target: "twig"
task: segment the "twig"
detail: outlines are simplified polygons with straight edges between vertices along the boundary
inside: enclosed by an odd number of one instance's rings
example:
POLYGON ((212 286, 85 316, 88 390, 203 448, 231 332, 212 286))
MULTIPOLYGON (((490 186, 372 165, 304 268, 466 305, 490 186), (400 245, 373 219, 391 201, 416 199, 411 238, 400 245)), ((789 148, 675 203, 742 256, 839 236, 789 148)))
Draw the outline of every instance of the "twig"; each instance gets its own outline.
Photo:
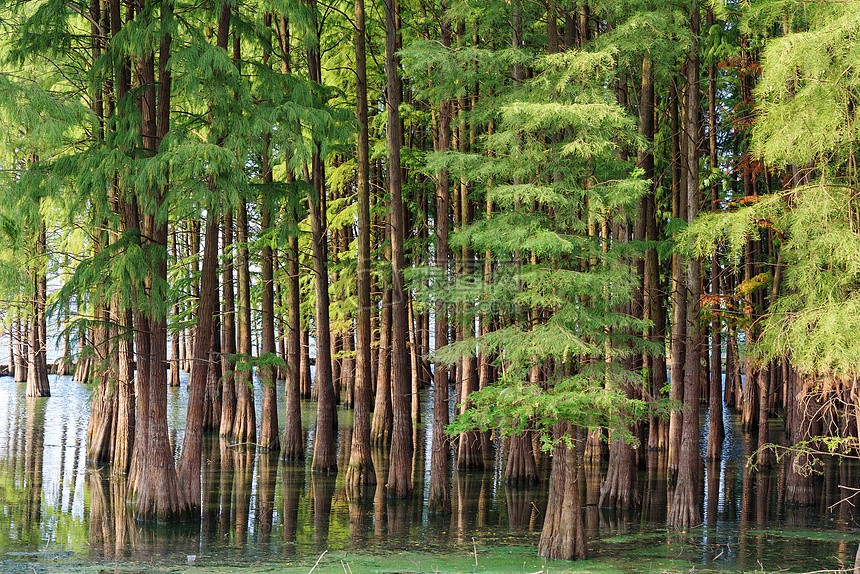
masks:
POLYGON ((476 544, 475 539, 476 538, 472 537, 474 551, 475 561, 475 569, 479 568, 478 567, 478 558, 476 544))
POLYGON ((860 494, 860 488, 849 487, 842 485, 836 485, 841 489, 850 490, 854 491, 853 494, 847 495, 828 507, 828 511, 832 511, 835 507, 843 503, 847 503, 854 507, 854 503, 850 500, 859 494, 860 494))
POLYGON ((325 550, 320 556, 315 564, 309 572, 308 574, 312 574, 312 573, 318 565, 323 557, 327 552, 327 550, 325 550))

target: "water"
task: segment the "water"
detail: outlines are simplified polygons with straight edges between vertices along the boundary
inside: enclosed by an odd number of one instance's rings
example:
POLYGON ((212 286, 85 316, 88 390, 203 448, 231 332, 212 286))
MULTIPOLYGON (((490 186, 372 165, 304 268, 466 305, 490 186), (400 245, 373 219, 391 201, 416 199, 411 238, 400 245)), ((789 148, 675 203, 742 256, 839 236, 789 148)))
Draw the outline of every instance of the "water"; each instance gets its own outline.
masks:
MULTIPOLYGON (((547 484, 528 488, 505 485, 500 470, 452 474, 452 514, 429 514, 424 503, 429 473, 431 396, 423 396, 423 424, 415 429, 416 456, 413 462, 417 496, 409 501, 388 500, 381 486, 370 490, 361 501, 348 501, 341 472, 334 478, 310 473, 306 465, 284 464, 277 457, 236 448, 220 437, 207 436, 204 453, 204 514, 200 523, 171 526, 137 523, 129 515, 122 478, 86 461, 85 441, 91 390, 67 377, 51 376, 52 398, 25 398, 24 384, 0 377, 0 572, 46 572, 106 569, 111 572, 219 570, 233 567, 307 573, 318 561, 316 572, 405 571, 484 571, 505 572, 566 571, 574 565, 566 562, 547 562, 534 555, 546 506, 547 484)), ((814 571, 852 567, 860 537, 852 505, 837 502, 847 491, 839 486, 857 486, 858 465, 829 460, 816 480, 819 502, 813 507, 793 507, 783 504, 785 465, 758 474, 744 465, 755 439, 728 424, 722 462, 703 466, 702 495, 704 526, 684 531, 665 528, 665 515, 670 499, 659 453, 645 451, 640 478, 641 511, 611 511, 588 505, 584 510, 591 558, 574 569, 615 572, 754 571, 814 571)), ((168 390, 172 444, 180 445, 187 398, 184 385, 168 390)), ((343 467, 351 435, 351 411, 340 409, 340 463, 343 467)), ((374 453, 379 485, 384 483, 385 452, 374 453)), ((315 404, 304 404, 303 423, 312 428, 315 404)), ((599 469, 588 469, 587 488, 597 488, 599 469)), ((781 435, 776 421, 771 438, 781 435)), ((305 431, 310 454, 312 433, 305 431)))

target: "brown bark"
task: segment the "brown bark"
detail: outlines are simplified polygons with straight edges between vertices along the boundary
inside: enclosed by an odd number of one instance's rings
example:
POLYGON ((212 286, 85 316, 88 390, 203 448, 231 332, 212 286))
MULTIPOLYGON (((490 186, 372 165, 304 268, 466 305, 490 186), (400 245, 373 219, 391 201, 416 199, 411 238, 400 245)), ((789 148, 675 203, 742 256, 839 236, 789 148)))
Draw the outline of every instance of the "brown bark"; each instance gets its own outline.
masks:
MULTIPOLYGON (((115 418, 116 402, 116 390, 114 386, 114 381, 109 372, 104 372, 97 380, 96 386, 93 391, 93 398, 87 432, 87 459, 99 462, 106 462, 112 459, 112 450, 113 426, 115 418)), ((109 317, 109 311, 102 306, 98 306, 96 313, 102 324, 94 328, 96 349, 106 350, 109 335, 107 321, 109 317)))
POLYGON ((311 363, 310 362, 310 333, 307 325, 303 325, 300 334, 300 365, 299 369, 300 385, 300 397, 303 399, 310 399, 312 396, 312 380, 310 372, 311 363))
MULTIPOLYGON (((450 480, 450 451, 449 440, 444 431, 449 422, 449 373, 446 367, 438 363, 434 366, 433 381, 433 429, 431 449, 431 460, 428 511, 447 512, 451 510, 450 480)), ((444 169, 437 176, 436 199, 436 243, 435 264, 437 276, 444 286, 447 282, 449 250, 448 241, 449 232, 450 184, 448 170, 444 169)), ((434 349, 438 350, 448 345, 448 321, 446 301, 438 297, 435 303, 435 334, 434 349)), ((437 151, 446 151, 450 145, 450 101, 446 99, 440 103, 437 151)), ((447 15, 443 15, 441 23, 441 38, 443 46, 450 47, 451 41, 451 30, 447 15)))
POLYGON ((31 397, 47 397, 51 396, 48 374, 46 355, 46 346, 47 342, 45 309, 47 296, 47 280, 41 259, 44 257, 47 246, 45 225, 40 216, 38 224, 38 232, 35 247, 36 263, 30 272, 33 289, 33 299, 30 305, 31 308, 27 373, 26 396, 31 397))
POLYGON ((386 276, 383 281, 383 294, 380 312, 380 339, 378 347, 378 361, 375 398, 371 428, 371 442, 375 445, 389 444, 391 437, 391 431, 393 419, 391 396, 391 311, 392 291, 390 282, 386 276))
POLYGON ((640 504, 640 498, 638 487, 635 452, 631 446, 624 439, 619 438, 614 431, 610 441, 610 449, 609 464, 605 478, 600 487, 600 494, 598 506, 612 508, 637 508, 640 504))
MULTIPOLYGON (((672 254, 672 314, 671 349, 671 374, 669 398, 677 404, 684 400, 684 381, 685 347, 684 342, 685 334, 686 286, 683 275, 681 256, 677 253, 672 254)), ((672 162, 673 169, 672 190, 672 200, 673 218, 686 218, 686 212, 681 174, 680 142, 679 138, 680 132, 677 88, 673 84, 671 102, 672 162)), ((678 470, 681 442, 683 414, 674 408, 670 416, 668 442, 668 466, 670 473, 678 470)))
MULTIPOLYGON (((169 386, 176 387, 180 386, 180 377, 179 373, 181 368, 180 359, 180 330, 174 332, 171 343, 170 361, 169 368, 169 386)), ((181 260, 181 254, 178 248, 176 225, 171 231, 171 245, 174 262, 181 260)), ((178 302, 173 305, 172 311, 174 317, 180 317, 182 306, 178 302)))
MULTIPOLYGON (((14 364, 14 382, 25 382, 27 378, 28 352, 29 347, 24 335, 22 328, 22 322, 19 315, 15 322, 15 346, 16 350, 14 364)), ((84 373, 80 376, 75 376, 77 381, 86 383, 90 381, 88 375, 84 373)), ((88 358, 91 360, 86 361, 86 367, 90 366, 92 358, 88 358)))
MULTIPOLYGON (((199 513, 201 506, 202 435, 205 407, 205 398, 212 342, 212 325, 217 306, 217 264, 220 210, 217 200, 211 200, 206 207, 206 223, 202 267, 198 293, 198 307, 196 311, 196 335, 189 382, 189 395, 186 416, 186 425, 178 471, 179 482, 184 491, 188 506, 199 513)), ((219 19, 217 43, 218 47, 226 51, 228 30, 230 18, 230 7, 226 4, 222 9, 219 19)), ((210 176, 210 192, 215 192, 217 188, 216 176, 210 176)))
POLYGON ((537 482, 537 469, 533 449, 532 438, 532 434, 530 430, 526 429, 523 433, 511 436, 507 462, 505 469, 505 482, 517 484, 532 484, 537 482))
POLYGON ((213 200, 207 207, 207 214, 199 305, 197 312, 197 320, 195 346, 192 362, 185 430, 181 455, 178 466, 179 482, 184 491, 189 506, 199 512, 201 503, 202 434, 205 394, 209 371, 208 362, 210 357, 213 316, 217 307, 217 263, 219 220, 220 211, 213 200))
MULTIPOLYGON (((314 472, 337 472, 337 455, 334 438, 334 433, 337 423, 334 390, 332 373, 330 320, 329 316, 328 267, 328 252, 326 235, 325 176, 323 159, 320 154, 319 144, 316 144, 309 173, 306 165, 306 176, 314 191, 308 195, 308 204, 311 227, 311 237, 315 298, 316 354, 315 372, 318 389, 317 419, 313 458, 311 467, 314 472)), ((308 68, 310 80, 314 82, 321 82, 321 70, 320 55, 317 48, 308 48, 307 53, 308 68)), ((316 1, 310 0, 311 9, 316 19, 316 1)))
MULTIPOLYGON (((684 404, 682 438, 676 487, 667 521, 671 526, 690 527, 702 522, 702 514, 698 502, 699 432, 699 395, 700 359, 698 350, 700 342, 700 261, 691 257, 687 263, 686 348, 686 359, 684 367, 684 404)), ((698 156, 699 94, 699 66, 698 43, 694 40, 689 50, 686 64, 687 82, 684 121, 687 213, 688 221, 693 221, 698 214, 699 200, 698 156)), ((690 19, 692 33, 695 40, 699 31, 699 13, 697 0, 693 0, 690 19)))
MULTIPOLYGON (((302 357, 300 330, 300 305, 298 251, 298 238, 295 234, 289 238, 289 244, 287 254, 288 290, 287 359, 285 410, 285 425, 281 455, 286 460, 303 460, 305 456, 302 434, 300 378, 300 362, 302 357)), ((293 212, 294 224, 297 219, 295 212, 293 212)))
POLYGON ((553 450, 552 467, 546 513, 538 547, 538 554, 552 559, 583 559, 587 557, 585 531, 582 518, 579 483, 579 467, 581 462, 578 458, 575 446, 567 444, 566 440, 574 437, 571 425, 566 422, 558 422, 553 429, 553 437, 556 442, 553 450))
POLYGON ((758 403, 759 407, 757 415, 758 419, 758 430, 757 437, 759 451, 758 449, 756 460, 757 466, 763 469, 770 466, 770 453, 768 449, 764 448, 769 442, 768 403, 768 396, 771 378, 771 368, 760 369, 757 378, 757 387, 759 394, 759 399, 758 403))
POLYGON ((116 427, 114 432, 113 459, 113 468, 120 473, 124 474, 129 471, 133 454, 136 424, 135 405, 136 407, 133 337, 132 339, 133 315, 131 308, 120 311, 118 319, 119 327, 122 331, 117 342, 117 380, 116 427))
POLYGON ((389 495, 404 497, 412 494, 413 485, 411 467, 413 451, 411 409, 411 383, 408 352, 407 307, 407 294, 403 272, 405 265, 404 240, 405 236, 405 207, 402 200, 401 179, 402 175, 400 158, 401 130, 399 107, 401 100, 401 89, 398 77, 399 59, 396 53, 398 32, 396 0, 385 0, 386 105, 388 117, 387 132, 389 159, 389 191, 391 199, 391 230, 393 298, 392 303, 392 400, 393 422, 389 474, 387 488, 389 495))
MULTIPOLYGON (((721 458, 722 443, 725 436, 723 420, 723 382, 721 364, 721 324, 718 313, 720 305, 715 302, 713 308, 714 318, 711 323, 710 381, 709 396, 709 421, 706 460, 717 460, 721 458)), ((709 147, 709 165, 712 171, 718 169, 717 146, 716 87, 716 62, 711 62, 708 66, 708 125, 709 147)), ((716 249, 712 255, 710 285, 711 294, 715 301, 719 294, 719 284, 720 266, 718 260, 718 253, 716 249)), ((715 183, 711 188, 711 212, 719 211, 719 192, 715 183)), ((714 19, 713 10, 708 8, 706 18, 708 30, 713 25, 714 19)))
POLYGON ((357 272, 356 351, 355 389, 353 394, 354 420, 351 450, 345 482, 352 489, 350 494, 355 494, 355 487, 376 484, 376 475, 371 455, 370 441, 371 437, 371 324, 370 315, 371 301, 370 292, 371 286, 370 267, 371 261, 370 242, 371 224, 370 215, 369 148, 366 55, 365 0, 355 0, 356 93, 357 97, 356 116, 358 126, 357 143, 357 201, 358 239, 357 272))
MULTIPOLYGON (((810 390, 813 385, 812 381, 802 379, 797 373, 791 372, 789 379, 792 396, 790 417, 787 426, 791 442, 796 445, 806 442, 818 434, 820 407, 811 395, 810 390)), ((786 475, 785 502, 789 504, 808 506, 815 503, 815 495, 813 481, 813 473, 816 468, 817 462, 814 456, 802 450, 796 450, 789 455, 787 463, 786 475)))
POLYGON ((251 361, 252 349, 251 314, 247 206, 244 200, 240 200, 236 213, 237 251, 236 265, 237 277, 237 295, 236 316, 238 361, 235 366, 234 383, 237 398, 236 411, 232 427, 232 437, 237 442, 255 443, 257 438, 256 417, 253 382, 253 374, 251 361))
MULTIPOLYGON (((481 438, 479 431, 472 430, 461 433, 458 439, 458 445, 456 461, 456 468, 460 470, 479 470, 484 468, 484 456, 481 438)), ((459 399, 460 407, 459 411, 461 415, 472 406, 468 396, 478 390, 477 364, 474 358, 469 357, 461 360, 459 372, 461 379, 461 393, 459 399)))
POLYGON ((235 311, 234 288, 233 215, 229 207, 225 206, 224 213, 222 217, 222 257, 223 261, 222 274, 222 296, 221 367, 222 373, 221 386, 223 394, 221 404, 221 416, 219 432, 220 436, 232 436, 234 419, 236 414, 237 398, 234 377, 236 345, 235 311))
MULTIPOLYGON (((259 443, 260 448, 270 450, 280 450, 276 379, 277 363, 275 332, 274 295, 274 272, 272 247, 267 241, 262 250, 261 273, 262 286, 261 305, 261 337, 260 354, 261 364, 258 369, 263 395, 259 443)), ((272 225, 271 208, 266 197, 260 200, 261 220, 261 233, 267 233, 272 225)), ((263 164, 263 175, 264 183, 269 183, 273 181, 268 148, 267 144, 263 164)))
MULTIPOLYGON (((168 521, 183 518, 188 512, 187 504, 179 486, 168 432, 167 417, 167 329, 165 316, 146 317, 141 312, 139 324, 149 327, 143 329, 144 339, 148 338, 149 349, 138 346, 138 360, 148 352, 151 360, 145 371, 140 373, 141 377, 148 376, 148 385, 139 385, 140 391, 148 393, 148 404, 144 415, 148 420, 146 436, 136 435, 136 443, 141 445, 141 465, 137 475, 135 517, 141 519, 168 521)), ((168 33, 162 38, 159 48, 159 69, 157 106, 153 54, 146 55, 139 63, 142 84, 143 134, 144 146, 148 153, 155 153, 169 126, 170 92, 170 74, 167 67, 170 54, 171 37, 168 33)), ((153 242, 148 247, 158 252, 149 291, 152 298, 161 296, 152 286, 158 281, 163 284, 167 282, 167 264, 166 257, 168 237, 167 222, 156 219, 154 213, 146 213, 141 222, 141 236, 153 242)), ((165 200, 165 188, 155 188, 155 206, 161 208, 165 200)), ((161 8, 162 22, 171 18, 172 4, 166 1, 161 8)))
MULTIPOLYGON (((665 352, 665 310, 661 296, 659 259, 656 247, 650 247, 647 252, 644 260, 643 303, 643 314, 652 321, 652 325, 647 332, 648 340, 664 347, 661 352, 650 357, 650 395, 653 400, 661 397, 661 390, 667 380, 665 352)), ((654 161, 653 146, 655 127, 654 115, 655 109, 655 99, 653 69, 650 54, 646 53, 643 59, 639 114, 639 132, 649 144, 648 148, 637 153, 637 166, 643 170, 643 178, 654 180, 654 161)), ((644 221, 644 241, 654 243, 657 239, 655 184, 652 184, 647 194, 643 197, 641 210, 644 221)), ((666 421, 651 415, 649 423, 649 436, 648 445, 650 449, 667 449, 665 441, 666 421)))

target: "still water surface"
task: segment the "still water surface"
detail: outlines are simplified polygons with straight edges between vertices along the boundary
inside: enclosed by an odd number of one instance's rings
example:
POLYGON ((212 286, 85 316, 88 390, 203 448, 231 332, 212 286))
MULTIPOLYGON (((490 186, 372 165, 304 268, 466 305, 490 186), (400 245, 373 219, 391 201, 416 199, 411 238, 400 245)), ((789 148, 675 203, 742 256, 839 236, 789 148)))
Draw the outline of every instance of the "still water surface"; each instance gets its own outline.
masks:
MULTIPOLYGON (((66 377, 51 376, 52 398, 26 399, 23 384, 0 377, 0 572, 56 572, 82 569, 137 564, 140 571, 189 567, 190 556, 194 567, 223 565, 250 566, 265 563, 296 564, 308 571, 325 550, 330 558, 403 556, 404 570, 419 571, 418 559, 460 555, 470 562, 493 551, 504 554, 495 571, 534 572, 535 551, 546 503, 547 486, 515 487, 505 484, 500 471, 452 474, 453 512, 447 516, 427 513, 421 494, 410 501, 389 500, 379 486, 358 502, 348 501, 343 488, 343 472, 332 478, 310 473, 305 465, 283 464, 278 457, 233 447, 224 438, 207 437, 204 454, 204 514, 202 522, 174 527, 133 522, 126 510, 123 480, 86 461, 85 441, 91 389, 66 377)), ((729 425, 722 462, 705 466, 702 488, 705 524, 688 532, 665 528, 667 485, 659 453, 642 452, 644 471, 640 474, 641 512, 613 512, 590 505, 584 510, 589 542, 589 569, 624 572, 755 571, 807 572, 852 567, 860 536, 852 505, 837 504, 846 486, 857 486, 857 467, 829 460, 815 483, 820 500, 813 508, 781 505, 785 468, 756 473, 743 465, 755 440, 729 425)), ((416 429, 415 490, 423 495, 428 479, 431 397, 424 396, 423 424, 416 429)), ((169 390, 169 415, 173 445, 180 445, 187 398, 185 384, 169 390)), ((340 410, 340 460, 344 462, 351 437, 351 410, 340 410)), ((599 473, 586 473, 585 500, 594 502, 599 484, 599 473)), ((374 454, 380 485, 385 482, 385 453, 374 454)), ((304 405, 303 424, 312 427, 315 404, 304 405)), ((556 563, 553 571, 571 568, 570 563, 556 563)), ((313 432, 306 432, 308 453, 313 432)), ((779 435, 777 422, 771 436, 779 435)))

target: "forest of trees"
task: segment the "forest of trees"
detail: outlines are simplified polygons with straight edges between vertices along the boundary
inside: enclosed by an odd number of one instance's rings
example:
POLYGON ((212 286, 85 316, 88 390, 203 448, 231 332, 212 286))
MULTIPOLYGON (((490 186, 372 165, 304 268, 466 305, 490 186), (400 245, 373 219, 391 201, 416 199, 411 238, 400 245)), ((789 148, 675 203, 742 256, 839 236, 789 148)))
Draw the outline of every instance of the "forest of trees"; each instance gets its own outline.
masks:
MULTIPOLYGON (((585 558, 579 483, 584 460, 608 460, 599 505, 633 509, 642 503, 635 475, 647 449, 665 450, 671 481, 668 523, 683 527, 701 523, 700 411, 707 412, 707 460, 721 457, 724 402, 767 446, 770 419, 781 412, 790 441, 785 500, 809 505, 816 449, 854 450, 860 421, 860 200, 855 122, 860 94, 860 3, 757 0, 746 3, 446 0, 8 0, 0 10, 0 135, 0 279, 11 370, 30 396, 48 396, 48 325, 59 331, 60 371, 94 387, 87 457, 125 476, 137 519, 168 521, 200 518, 202 433, 216 433, 296 461, 309 458, 312 472, 343 473, 350 496, 361 497, 376 480, 370 446, 389 448, 388 496, 413 497, 413 434, 423 390, 434 390, 429 511, 451 511, 451 473, 493 465, 496 448, 504 451, 504 480, 521 483, 549 480, 549 501, 538 552, 546 557, 585 558), (167 386, 180 384, 179 370, 189 371, 189 402, 181 453, 175 461, 166 424, 167 386), (338 469, 336 436, 338 408, 355 410, 349 461, 338 469), (305 453, 300 402, 316 400, 313 449, 305 453), (275 380, 286 380, 286 396, 276 394, 275 380), (253 394, 263 396, 259 421, 253 394)), ((759 449, 756 468, 768 468, 783 451, 759 449)))

